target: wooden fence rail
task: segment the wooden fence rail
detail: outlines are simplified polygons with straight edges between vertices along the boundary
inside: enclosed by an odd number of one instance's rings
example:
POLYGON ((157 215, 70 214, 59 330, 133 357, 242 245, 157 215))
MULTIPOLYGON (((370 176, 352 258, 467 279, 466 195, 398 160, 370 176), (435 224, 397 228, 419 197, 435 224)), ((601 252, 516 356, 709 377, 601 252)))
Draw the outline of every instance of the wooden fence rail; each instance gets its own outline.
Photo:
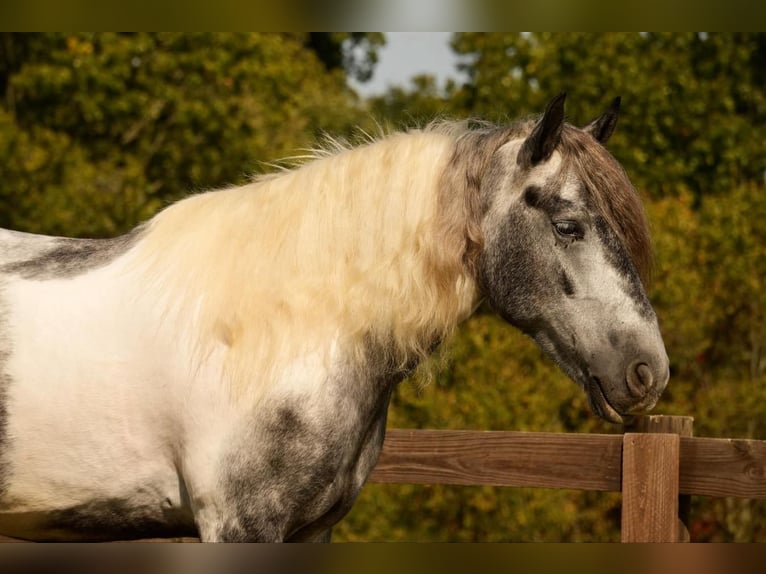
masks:
POLYGON ((678 519, 688 520, 688 495, 727 496, 766 500, 766 441, 691 437, 692 417, 674 417, 653 415, 639 418, 632 431, 621 435, 489 431, 389 430, 380 459, 371 477, 370 482, 541 487, 622 492, 622 542, 675 542, 689 539, 678 519))
MULTIPOLYGON (((412 430, 390 429, 387 434, 384 449, 369 481, 381 483, 409 483, 564 488, 600 491, 621 491, 624 441, 635 433, 620 435, 536 433, 532 432, 412 430)), ((681 494, 766 499, 766 441, 759 440, 692 437, 679 437, 679 490, 681 494)), ((654 451, 648 451, 643 458, 652 458, 654 451)))
POLYGON ((369 482, 559 488, 622 492, 621 541, 626 542, 676 542, 689 540, 684 524, 688 519, 689 495, 766 499, 766 441, 692 437, 692 418, 654 415, 639 418, 624 434, 575 434, 497 431, 388 429, 379 461, 369 482))

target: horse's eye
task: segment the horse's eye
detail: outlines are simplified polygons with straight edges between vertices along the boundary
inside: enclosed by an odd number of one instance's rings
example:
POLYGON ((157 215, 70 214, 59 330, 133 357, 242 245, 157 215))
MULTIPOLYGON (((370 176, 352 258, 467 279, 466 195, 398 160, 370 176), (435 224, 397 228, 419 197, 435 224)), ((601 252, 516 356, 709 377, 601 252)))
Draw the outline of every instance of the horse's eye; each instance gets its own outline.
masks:
POLYGON ((553 223, 555 230, 560 236, 571 239, 582 239, 584 235, 580 226, 576 221, 558 221, 553 223))

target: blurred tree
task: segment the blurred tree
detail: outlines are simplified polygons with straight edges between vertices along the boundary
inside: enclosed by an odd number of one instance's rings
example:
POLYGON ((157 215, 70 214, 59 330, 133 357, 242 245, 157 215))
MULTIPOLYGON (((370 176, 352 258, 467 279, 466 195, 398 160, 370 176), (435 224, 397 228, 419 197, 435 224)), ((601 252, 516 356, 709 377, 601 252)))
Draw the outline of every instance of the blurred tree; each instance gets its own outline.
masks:
POLYGON ((344 70, 347 75, 361 82, 369 80, 378 61, 378 49, 385 44, 385 36, 381 33, 341 33, 313 32, 308 34, 306 46, 313 50, 328 71, 344 70))
MULTIPOLYGON (((308 34, 273 34, 99 33, 95 34, 4 34, 0 42, 0 86, 3 90, 3 140, 15 161, 4 162, 0 200, 4 204, 0 225, 57 233, 111 235, 135 225, 167 202, 191 191, 241 182, 265 161, 293 154, 297 148, 309 146, 320 131, 343 134, 351 131, 361 116, 354 95, 347 87, 344 69, 326 65, 329 51, 315 52, 308 34)), ((352 45, 367 45, 367 60, 348 59, 349 64, 362 71, 372 65, 379 36, 351 35, 352 45)), ((338 46, 345 39, 341 36, 333 37, 338 46)))
POLYGON ((451 117, 455 115, 452 99, 456 86, 452 80, 448 82, 444 92, 439 91, 435 77, 427 75, 414 76, 410 81, 409 88, 395 87, 390 88, 385 94, 368 99, 368 105, 373 116, 386 121, 394 128, 403 128, 420 127, 435 119, 451 117))
POLYGON ((766 126, 766 34, 758 33, 562 33, 506 34, 468 33, 456 35, 452 46, 470 60, 463 66, 471 79, 455 97, 457 104, 469 113, 498 118, 499 114, 539 112, 550 97, 564 89, 578 112, 574 122, 584 123, 599 114, 615 94, 623 96, 623 111, 619 128, 610 146, 640 187, 656 198, 688 188, 698 201, 703 194, 723 192, 744 181, 763 181, 766 165, 766 140, 759 136, 766 126))

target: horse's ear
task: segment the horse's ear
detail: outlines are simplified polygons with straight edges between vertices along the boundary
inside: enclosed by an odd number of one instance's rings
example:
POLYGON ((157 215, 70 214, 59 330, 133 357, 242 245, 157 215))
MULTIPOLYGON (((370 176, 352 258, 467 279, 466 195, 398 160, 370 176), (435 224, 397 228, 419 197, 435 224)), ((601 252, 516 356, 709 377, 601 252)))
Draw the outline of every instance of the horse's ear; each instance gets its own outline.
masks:
POLYGON ((564 104, 566 96, 566 92, 561 92, 548 103, 542 118, 538 122, 522 146, 518 159, 519 164, 535 165, 548 159, 559 144, 564 122, 564 104))
POLYGON ((618 95, 613 101, 608 110, 602 115, 595 119, 581 129, 592 135, 600 143, 605 144, 613 133, 617 123, 621 99, 618 95))

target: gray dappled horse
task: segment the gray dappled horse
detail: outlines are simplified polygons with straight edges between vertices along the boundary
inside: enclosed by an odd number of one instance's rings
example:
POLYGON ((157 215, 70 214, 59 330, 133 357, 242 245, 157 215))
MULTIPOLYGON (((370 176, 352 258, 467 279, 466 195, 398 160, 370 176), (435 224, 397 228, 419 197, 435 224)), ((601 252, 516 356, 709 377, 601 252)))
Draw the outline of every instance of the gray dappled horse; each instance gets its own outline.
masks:
POLYGON ((531 336, 588 395, 595 414, 610 421, 653 407, 668 380, 668 361, 655 316, 641 283, 651 259, 647 225, 638 195, 618 163, 603 147, 616 125, 618 99, 606 113, 582 129, 564 123, 564 94, 552 99, 540 119, 499 126, 442 123, 421 131, 394 134, 356 147, 318 151, 304 165, 240 186, 196 195, 172 205, 129 234, 109 240, 75 240, 0 230, 0 534, 46 540, 105 539, 196 534, 206 541, 301 541, 327 539, 332 526, 348 511, 374 465, 381 447, 390 395, 398 382, 485 299, 507 321, 531 336))

